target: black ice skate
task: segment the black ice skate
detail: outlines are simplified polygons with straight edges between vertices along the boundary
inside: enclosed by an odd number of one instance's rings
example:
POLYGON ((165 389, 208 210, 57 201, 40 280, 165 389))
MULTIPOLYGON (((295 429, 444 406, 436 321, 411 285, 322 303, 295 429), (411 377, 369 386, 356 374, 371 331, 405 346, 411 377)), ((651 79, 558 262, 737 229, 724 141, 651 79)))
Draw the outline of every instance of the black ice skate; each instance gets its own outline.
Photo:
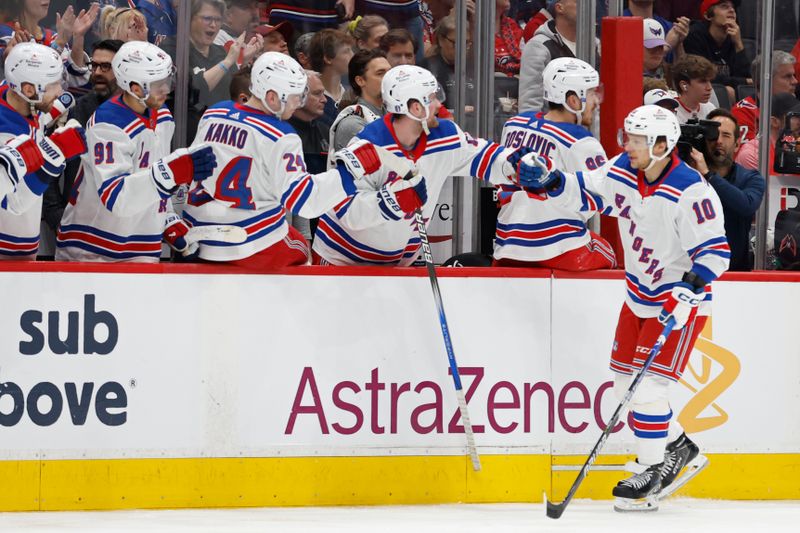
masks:
POLYGON ((678 439, 667 446, 661 471, 661 481, 662 487, 657 496, 658 501, 668 497, 685 484, 707 466, 709 460, 704 456, 699 454, 699 447, 683 433, 678 439))
POLYGON ((656 511, 658 507, 657 495, 661 489, 661 473, 664 463, 646 467, 639 465, 641 471, 630 477, 619 482, 611 492, 615 498, 614 509, 619 512, 638 511, 656 511))

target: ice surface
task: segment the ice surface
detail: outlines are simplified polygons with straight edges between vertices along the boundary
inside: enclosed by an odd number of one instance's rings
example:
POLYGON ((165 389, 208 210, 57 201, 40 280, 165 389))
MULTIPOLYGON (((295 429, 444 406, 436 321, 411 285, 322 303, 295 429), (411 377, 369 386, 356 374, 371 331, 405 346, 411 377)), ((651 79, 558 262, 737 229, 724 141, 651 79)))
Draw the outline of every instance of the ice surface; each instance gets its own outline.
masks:
POLYGON ((460 533, 553 532, 676 533, 695 531, 707 533, 743 531, 800 531, 800 501, 765 502, 700 500, 674 498, 662 503, 660 511, 654 513, 622 514, 614 512, 610 501, 574 500, 559 521, 546 518, 543 504, 506 504, 350 507, 264 508, 197 510, 0 513, 0 532, 58 532, 67 531, 124 533, 133 532, 213 532, 217 533, 270 532, 347 532, 460 533))

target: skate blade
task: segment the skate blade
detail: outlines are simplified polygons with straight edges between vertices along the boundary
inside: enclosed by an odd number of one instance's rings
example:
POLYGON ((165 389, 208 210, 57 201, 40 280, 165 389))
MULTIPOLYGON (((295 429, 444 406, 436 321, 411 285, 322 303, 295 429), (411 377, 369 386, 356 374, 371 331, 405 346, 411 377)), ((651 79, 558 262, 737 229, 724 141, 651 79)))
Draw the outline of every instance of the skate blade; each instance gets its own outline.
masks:
POLYGON ((614 510, 621 513, 638 512, 654 512, 658 510, 658 501, 655 496, 647 496, 649 497, 638 499, 615 498, 614 505, 614 510))
POLYGON ((708 457, 700 454, 687 464, 677 478, 666 488, 657 495, 657 500, 662 500, 670 496, 690 481, 694 477, 702 471, 709 463, 708 457))

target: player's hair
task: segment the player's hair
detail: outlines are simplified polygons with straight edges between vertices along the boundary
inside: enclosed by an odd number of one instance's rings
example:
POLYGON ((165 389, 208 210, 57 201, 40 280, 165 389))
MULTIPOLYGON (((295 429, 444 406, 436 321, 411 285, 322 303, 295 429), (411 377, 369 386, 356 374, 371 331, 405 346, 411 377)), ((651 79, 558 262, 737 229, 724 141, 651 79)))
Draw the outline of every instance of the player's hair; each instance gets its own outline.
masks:
POLYGON ((706 120, 711 120, 718 117, 723 117, 731 120, 734 124, 734 132, 735 140, 738 141, 740 136, 740 129, 738 121, 734 115, 729 111, 723 108, 718 108, 713 110, 707 115, 706 120))
POLYGON ((118 52, 122 45, 124 44, 123 41, 116 39, 104 39, 94 43, 92 47, 92 52, 99 50, 104 50, 109 51, 114 53, 118 52))
POLYGON ((368 40, 373 29, 380 26, 385 26, 389 28, 388 22, 382 17, 378 15, 366 15, 362 17, 359 17, 356 23, 348 26, 349 33, 353 36, 357 44, 359 40, 364 42, 368 40))
POLYGON ((326 66, 325 59, 333 59, 338 53, 340 48, 344 46, 353 46, 355 42, 352 36, 340 30, 331 28, 326 28, 315 33, 310 42, 308 52, 313 70, 322 72, 326 66))
POLYGON ((416 54, 418 45, 416 40, 408 30, 404 28, 394 28, 382 36, 379 43, 381 49, 388 53, 391 47, 397 44, 404 45, 411 41, 414 52, 416 54))
POLYGON ((362 90, 355 80, 359 76, 363 77, 367 70, 370 62, 377 58, 385 58, 386 54, 383 50, 379 49, 366 50, 362 49, 355 53, 349 64, 348 77, 351 89, 347 91, 338 105, 339 109, 343 109, 351 105, 355 104, 362 95, 362 90))
MULTIPOLYGON (((772 58, 772 76, 774 76, 779 67, 785 64, 795 64, 797 60, 792 54, 781 50, 774 50, 772 58)), ((754 85, 758 90, 760 79, 759 73, 761 68, 762 57, 760 53, 753 60, 751 64, 751 71, 754 85)))
POLYGON ((643 80, 643 95, 652 90, 657 89, 661 89, 665 91, 669 91, 669 87, 664 79, 660 78, 650 77, 645 76, 643 80))
POLYGON ((250 89, 251 81, 251 67, 246 67, 237 71, 231 78, 229 89, 230 97, 234 102, 238 102, 241 94, 251 95, 250 89))
POLYGON ((690 54, 686 54, 681 58, 674 62, 671 70, 672 86, 679 94, 683 92, 680 86, 682 82, 687 82, 697 79, 713 79, 716 75, 716 67, 706 58, 698 55, 690 54))

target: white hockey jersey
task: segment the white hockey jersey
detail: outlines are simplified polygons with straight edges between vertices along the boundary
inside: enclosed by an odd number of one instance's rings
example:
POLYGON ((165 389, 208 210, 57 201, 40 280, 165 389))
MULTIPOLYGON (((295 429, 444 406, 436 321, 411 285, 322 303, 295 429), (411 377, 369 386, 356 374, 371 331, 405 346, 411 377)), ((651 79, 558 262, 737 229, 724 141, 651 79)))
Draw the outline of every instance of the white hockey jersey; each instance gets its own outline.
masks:
POLYGON ((715 191, 698 172, 686 165, 674 154, 662 176, 652 184, 646 181, 643 173, 632 168, 627 155, 622 153, 597 171, 568 174, 561 188, 547 193, 548 200, 576 212, 598 212, 618 218, 619 231, 624 251, 627 287, 626 303, 636 316, 643 318, 656 317, 675 286, 686 272, 691 271, 707 282, 705 295, 698 310, 699 315, 710 315, 711 283, 728 269, 730 251, 725 232, 722 205, 715 191))
MULTIPOLYGON (((24 176, 0 176, 3 180, 5 192, 0 199, 0 259, 21 260, 34 260, 39 247, 41 223, 42 197, 47 185, 31 174, 24 176)), ((27 118, 22 116, 7 103, 6 96, 8 85, 0 86, 0 144, 6 144, 19 136, 28 135, 32 137, 43 135, 38 117, 27 118)), ((1 165, 0 173, 6 173, 1 165)))
POLYGON ((158 262, 161 254, 162 235, 166 216, 171 211, 170 196, 157 187, 150 168, 156 161, 169 154, 174 128, 174 119, 166 107, 156 110, 147 109, 147 116, 138 114, 124 103, 120 94, 101 104, 91 117, 86 128, 88 152, 84 154, 58 231, 56 260, 112 262, 122 261, 143 262, 158 262))
MULTIPOLYGON (((359 193, 321 217, 316 231, 313 250, 326 261, 335 265, 353 265, 362 264, 407 266, 413 263, 419 253, 420 241, 412 215, 396 220, 391 219, 382 212, 378 199, 378 190, 387 182, 398 177, 388 169, 384 168, 356 182, 359 193)), ((496 143, 481 139, 474 139, 449 120, 442 120, 427 136, 423 134, 413 151, 407 152, 400 147, 392 126, 392 115, 386 114, 383 119, 369 123, 355 139, 363 139, 388 150, 400 157, 407 157, 415 162, 419 172, 425 179, 428 198, 421 211, 426 221, 431 217, 444 182, 449 175, 475 176, 497 185, 510 183, 502 171, 503 163, 511 152, 496 143)))
MULTIPOLYGON (((577 213, 552 203, 544 203, 529 196, 525 191, 509 186, 500 189, 501 207, 498 216, 494 250, 494 259, 511 259, 519 261, 544 261, 585 245, 592 239, 585 223, 594 214, 587 212, 577 213)), ((549 157, 557 168, 572 173, 598 169, 606 163, 606 154, 599 142, 582 125, 554 122, 544 119, 542 112, 526 112, 509 119, 504 126, 501 141, 504 146, 515 150, 524 147, 531 147, 535 153, 549 157)))
POLYGON ((199 251, 201 259, 213 261, 231 261, 249 257, 282 240, 288 233, 286 210, 305 218, 317 217, 341 202, 350 194, 355 193, 353 177, 341 167, 314 175, 308 173, 303 160, 301 140, 291 125, 259 110, 229 101, 215 104, 205 112, 200 122, 194 143, 208 143, 213 149, 217 159, 217 166, 210 177, 192 184, 183 217, 192 225, 227 224, 243 227, 249 233, 245 243, 202 242, 199 251))

